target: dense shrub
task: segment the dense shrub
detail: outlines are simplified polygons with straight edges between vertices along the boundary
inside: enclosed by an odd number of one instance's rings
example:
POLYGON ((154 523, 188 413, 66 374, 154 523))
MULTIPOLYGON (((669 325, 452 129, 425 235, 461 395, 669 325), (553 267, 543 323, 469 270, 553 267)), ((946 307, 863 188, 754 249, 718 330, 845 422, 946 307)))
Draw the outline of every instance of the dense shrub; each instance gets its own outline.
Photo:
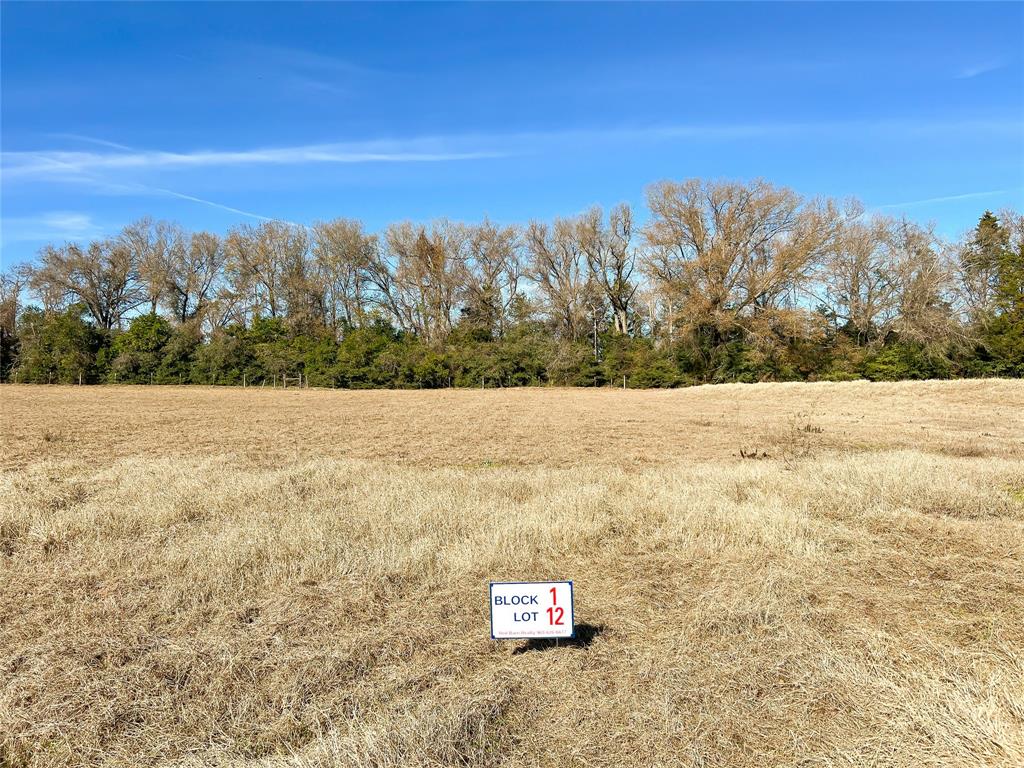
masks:
POLYGON ((172 326, 166 319, 156 314, 149 314, 133 318, 127 331, 116 335, 113 341, 113 358, 109 374, 111 380, 123 383, 154 383, 158 369, 163 361, 165 350, 174 333, 172 326))
POLYGON ((910 379, 915 380, 949 378, 952 374, 952 366, 949 358, 937 351, 916 343, 895 341, 867 357, 862 367, 864 377, 873 381, 894 381, 910 379))
POLYGON ((12 378, 19 382, 49 384, 94 383, 105 379, 108 358, 109 335, 82 319, 83 309, 80 305, 73 305, 64 312, 48 314, 33 308, 24 311, 19 321, 19 353, 16 364, 11 371, 12 378))
POLYGON ((297 333, 279 319, 256 319, 251 326, 231 325, 205 337, 195 322, 175 326, 161 316, 149 314, 134 318, 125 331, 108 333, 85 320, 79 306, 49 315, 33 308, 22 313, 18 336, 9 340, 7 379, 28 383, 116 383, 268 385, 301 375, 310 386, 349 388, 411 388, 541 386, 618 386, 658 388, 705 383, 813 380, 843 381, 864 378, 875 381, 948 378, 954 376, 1024 376, 1021 333, 1010 313, 989 319, 984 337, 973 345, 930 345, 893 338, 865 348, 843 334, 825 341, 796 338, 766 347, 733 338, 712 346, 687 341, 660 345, 648 337, 602 334, 595 357, 593 342, 559 340, 527 322, 497 340, 458 330, 444 345, 428 344, 381 321, 343 330, 340 340, 326 331, 297 333))

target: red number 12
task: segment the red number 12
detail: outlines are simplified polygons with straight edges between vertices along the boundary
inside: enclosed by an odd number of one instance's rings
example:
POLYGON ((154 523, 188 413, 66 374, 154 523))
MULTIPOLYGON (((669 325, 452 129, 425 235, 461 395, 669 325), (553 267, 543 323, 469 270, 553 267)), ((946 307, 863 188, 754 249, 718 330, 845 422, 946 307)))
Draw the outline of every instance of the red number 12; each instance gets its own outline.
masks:
POLYGON ((560 607, 555 608, 548 608, 547 612, 549 616, 549 625, 564 625, 563 619, 564 615, 564 610, 560 607))

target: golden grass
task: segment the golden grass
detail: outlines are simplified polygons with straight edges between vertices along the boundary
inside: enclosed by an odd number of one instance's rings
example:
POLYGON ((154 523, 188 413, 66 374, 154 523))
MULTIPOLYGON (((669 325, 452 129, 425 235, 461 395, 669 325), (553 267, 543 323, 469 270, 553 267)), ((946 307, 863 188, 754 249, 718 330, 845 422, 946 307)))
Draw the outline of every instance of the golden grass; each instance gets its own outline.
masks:
POLYGON ((4 386, 0 391, 0 468, 18 468, 41 459, 72 459, 103 467, 115 458, 225 455, 272 468, 307 458, 353 458, 427 466, 641 466, 738 459, 740 449, 766 451, 775 459, 804 447, 867 450, 914 448, 978 456, 1024 456, 1024 383, 1004 379, 951 382, 721 385, 667 391, 543 389, 387 391, 236 389, 197 387, 72 387, 4 386))
POLYGON ((537 390, 365 393, 148 388, 2 388, 4 472, 0 476, 0 765, 343 766, 977 766, 1024 763, 1024 383, 989 381, 881 385, 855 384, 726 386, 667 392, 537 390), (577 616, 588 642, 548 648, 488 640, 487 580, 571 577, 577 587, 577 616))

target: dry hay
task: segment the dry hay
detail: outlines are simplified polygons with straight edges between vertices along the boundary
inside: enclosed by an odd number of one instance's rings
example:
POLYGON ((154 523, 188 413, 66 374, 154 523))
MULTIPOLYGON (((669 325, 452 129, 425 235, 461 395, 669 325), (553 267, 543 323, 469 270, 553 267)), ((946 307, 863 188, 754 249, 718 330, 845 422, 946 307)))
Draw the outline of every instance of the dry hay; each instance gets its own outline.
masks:
POLYGON ((1024 385, 1010 382, 705 387, 672 393, 543 391, 418 393, 264 392, 146 388, 2 388, 5 472, 0 477, 0 765, 466 766, 1024 765, 1024 385), (491 642, 487 635, 487 580, 571 577, 576 583, 580 641, 553 647, 491 642), (256 422, 275 430, 289 448, 254 453, 231 443, 256 422), (354 438, 343 449, 327 437, 336 433, 354 438))

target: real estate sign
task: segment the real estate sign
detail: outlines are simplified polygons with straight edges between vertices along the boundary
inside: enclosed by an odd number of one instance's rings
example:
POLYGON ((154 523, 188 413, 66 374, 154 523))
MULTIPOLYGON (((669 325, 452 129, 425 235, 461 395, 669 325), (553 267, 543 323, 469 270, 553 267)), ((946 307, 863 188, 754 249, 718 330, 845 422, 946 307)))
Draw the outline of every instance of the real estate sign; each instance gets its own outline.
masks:
POLYGON ((572 581, 553 581, 549 582, 490 582, 490 595, 491 639, 541 639, 570 638, 574 636, 573 585, 572 581))

